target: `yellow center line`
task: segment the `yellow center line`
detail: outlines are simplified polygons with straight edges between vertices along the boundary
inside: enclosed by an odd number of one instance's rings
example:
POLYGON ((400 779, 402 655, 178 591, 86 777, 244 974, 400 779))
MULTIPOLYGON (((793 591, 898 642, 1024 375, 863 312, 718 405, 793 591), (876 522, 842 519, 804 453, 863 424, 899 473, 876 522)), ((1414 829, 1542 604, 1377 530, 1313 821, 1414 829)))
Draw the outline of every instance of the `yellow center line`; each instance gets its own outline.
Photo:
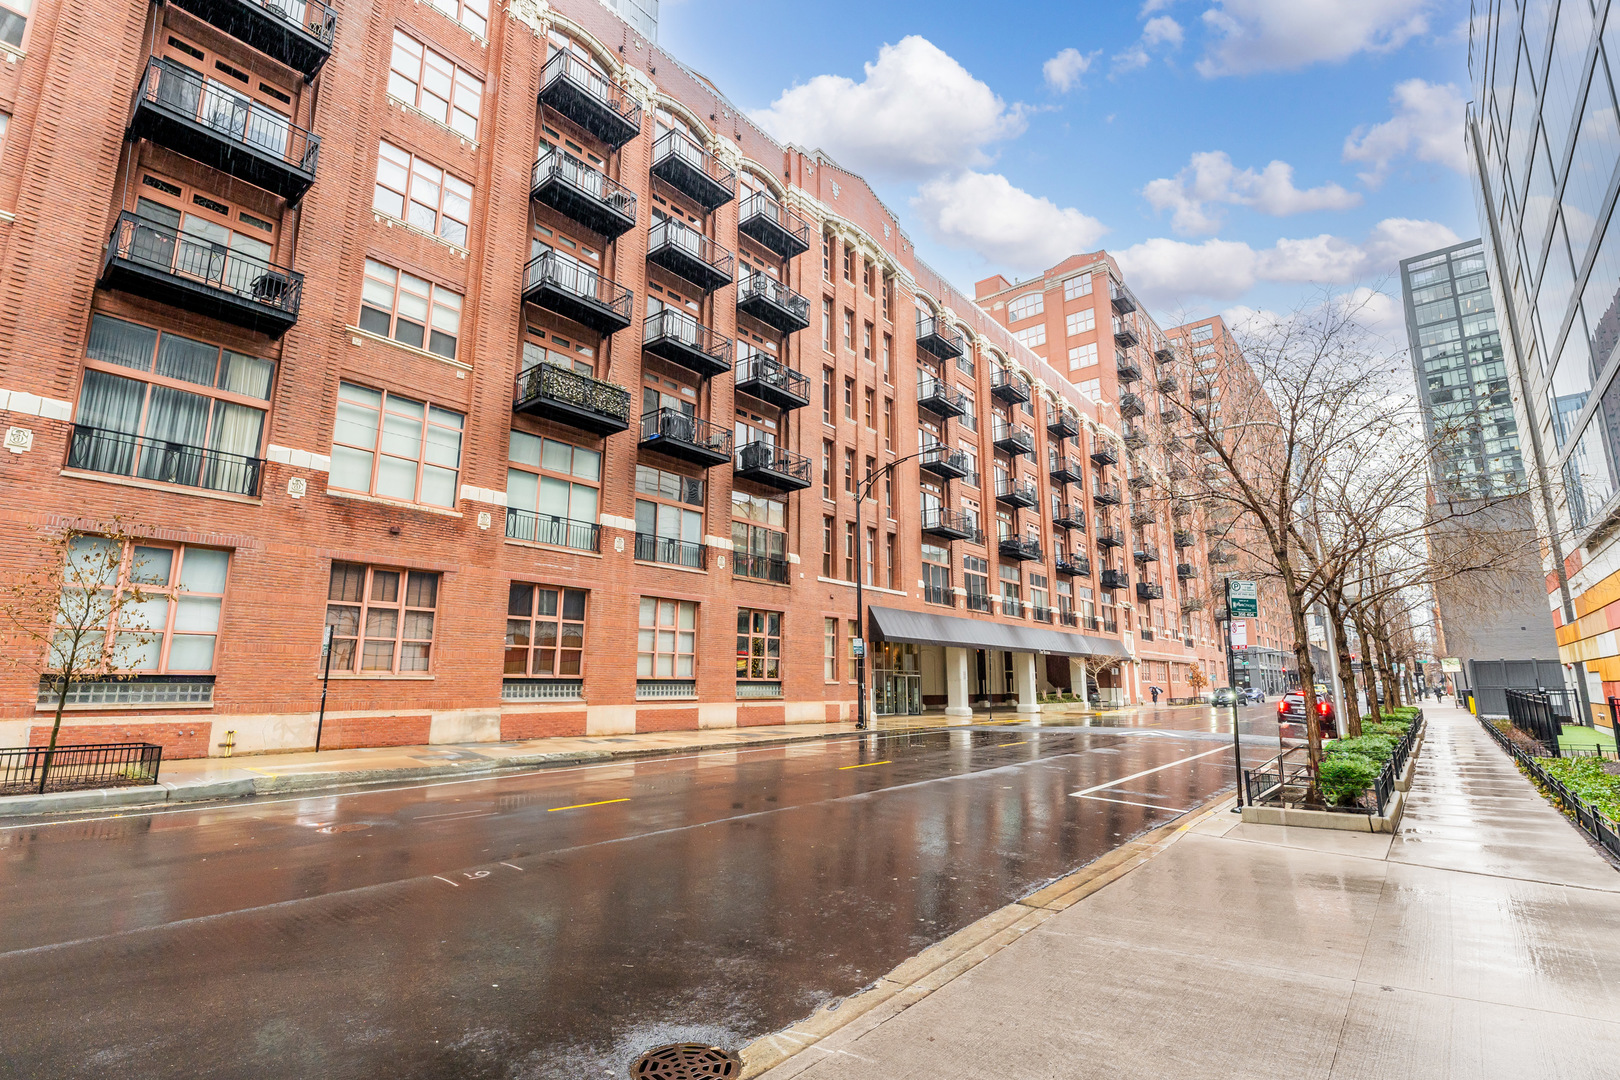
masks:
POLYGON ((598 806, 630 801, 628 797, 622 798, 552 808, 548 808, 547 812, 553 812, 598 806))
POLYGON ((1030 740, 1024 740, 1020 741, 1000 744, 995 744, 1000 747, 1023 745, 1027 744, 1030 740))
POLYGON ((893 762, 889 760, 852 765, 840 767, 840 771, 851 769, 870 767, 878 765, 885 765, 893 762))

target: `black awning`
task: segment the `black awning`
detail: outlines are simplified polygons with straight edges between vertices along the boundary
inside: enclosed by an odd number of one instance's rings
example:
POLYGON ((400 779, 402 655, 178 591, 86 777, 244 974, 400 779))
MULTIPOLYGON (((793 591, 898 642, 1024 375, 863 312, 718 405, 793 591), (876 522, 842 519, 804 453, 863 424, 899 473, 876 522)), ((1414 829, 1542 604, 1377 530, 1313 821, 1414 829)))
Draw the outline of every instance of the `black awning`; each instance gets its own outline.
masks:
POLYGON ((882 639, 890 642, 992 649, 1069 656, 1102 656, 1129 658, 1129 654, 1120 641, 1062 632, 1043 627, 1019 626, 1004 623, 873 606, 868 609, 882 639))

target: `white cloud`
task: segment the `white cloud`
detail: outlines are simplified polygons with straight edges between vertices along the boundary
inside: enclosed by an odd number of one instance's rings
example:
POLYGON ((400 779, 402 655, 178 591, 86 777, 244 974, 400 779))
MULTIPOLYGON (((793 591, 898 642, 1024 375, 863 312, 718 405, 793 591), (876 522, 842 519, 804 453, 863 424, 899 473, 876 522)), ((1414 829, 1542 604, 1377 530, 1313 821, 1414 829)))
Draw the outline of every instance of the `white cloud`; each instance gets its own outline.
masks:
POLYGON ((1048 267, 1075 253, 1093 249, 1106 230, 1100 222, 1076 209, 1059 207, 1051 201, 1015 187, 1002 175, 965 171, 954 176, 924 183, 911 204, 934 239, 944 244, 977 252, 992 264, 1023 273, 1048 267))
POLYGON ((1043 64, 1043 75, 1049 88, 1059 92, 1066 93, 1078 86, 1098 53, 1082 54, 1077 49, 1070 47, 1062 50, 1043 64))
POLYGON ((1172 210, 1172 227, 1183 236, 1218 232, 1222 219, 1220 207, 1228 205, 1246 206, 1273 217, 1323 210, 1343 210, 1360 204, 1361 196, 1333 183, 1303 190, 1294 185, 1292 165, 1275 159, 1259 172, 1251 167, 1239 171, 1225 152, 1196 152, 1176 177, 1152 180, 1143 190, 1144 197, 1158 211, 1172 210))
POLYGON ((1207 77, 1296 69, 1318 62, 1342 61, 1361 51, 1390 52, 1427 29, 1427 12, 1434 0, 1218 0, 1201 17, 1213 39, 1196 69, 1207 77))
POLYGON ((1137 293, 1149 302, 1172 308, 1198 297, 1220 301, 1237 299, 1258 283, 1343 285, 1385 277, 1395 270, 1398 259, 1459 242, 1455 234, 1441 223, 1408 219, 1387 219, 1378 223, 1361 243, 1328 234, 1307 238, 1279 239, 1271 248, 1256 250, 1246 243, 1211 239, 1197 244, 1158 237, 1114 253, 1137 293))
MULTIPOLYGON (((1171 49, 1179 48, 1183 40, 1183 29, 1174 19, 1167 16, 1160 16, 1146 20, 1140 40, 1111 57, 1110 78, 1145 67, 1152 61, 1151 49, 1166 45, 1171 49)), ((1167 5, 1162 3, 1156 5, 1150 0, 1142 11, 1142 17, 1167 5)))
POLYGON ((1139 17, 1146 17, 1154 12, 1166 9, 1173 4, 1176 0, 1145 0, 1139 14, 1139 17))
POLYGON ((1143 68, 1150 63, 1151 58, 1147 52, 1141 45, 1137 44, 1115 55, 1111 59, 1110 75, 1115 75, 1143 68))
POLYGON ((1025 126, 1022 106, 1010 106, 954 59, 922 37, 913 35, 881 49, 875 62, 865 64, 863 81, 858 83, 844 76, 821 75, 785 91, 768 109, 751 112, 752 118, 780 140, 826 150, 846 168, 877 176, 919 178, 950 168, 983 163, 985 145, 1021 134, 1025 126))
POLYGON ((1179 47, 1183 41, 1183 29, 1174 19, 1167 16, 1151 18, 1145 25, 1143 31, 1143 42, 1148 45, 1154 45, 1167 43, 1174 47, 1179 47))
POLYGON ((1418 77, 1397 84, 1391 96, 1392 114, 1390 119, 1372 127, 1360 126, 1345 139, 1343 160, 1369 163, 1371 169, 1358 175, 1370 186, 1378 186, 1387 175, 1396 159, 1407 155, 1461 172, 1467 172, 1467 159, 1464 142, 1465 100, 1455 84, 1431 84, 1418 77))

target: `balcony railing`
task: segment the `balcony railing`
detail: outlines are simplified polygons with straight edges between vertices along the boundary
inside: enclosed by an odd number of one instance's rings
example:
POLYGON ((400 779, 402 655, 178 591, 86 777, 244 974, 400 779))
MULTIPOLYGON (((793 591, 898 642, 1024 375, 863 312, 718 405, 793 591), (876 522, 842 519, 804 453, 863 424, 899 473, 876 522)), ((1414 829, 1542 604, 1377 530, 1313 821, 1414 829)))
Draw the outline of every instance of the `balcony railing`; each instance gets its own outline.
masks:
POLYGON ((1143 416, 1145 411, 1145 405, 1141 397, 1135 393, 1123 392, 1119 396, 1119 410, 1122 417, 1131 418, 1143 416))
POLYGON ((762 441, 756 441, 744 445, 738 449, 735 476, 783 491, 803 490, 811 485, 811 459, 762 441))
POLYGON ((1172 362, 1175 358, 1173 350, 1167 345, 1162 345, 1154 349, 1153 355, 1156 361, 1162 364, 1172 362))
POLYGON ((1139 542, 1134 545, 1133 558, 1139 563, 1156 562, 1159 558, 1159 553, 1156 545, 1146 542, 1139 542))
POLYGON ((683 132, 671 129, 655 141, 652 154, 651 173, 698 203, 709 213, 734 198, 736 182, 735 173, 683 132))
POLYGON ((731 370, 732 344, 729 338, 716 333, 685 313, 669 306, 646 317, 644 324, 643 350, 693 371, 701 377, 708 378, 731 370))
POLYGON ((1161 374, 1156 381, 1155 385, 1157 390, 1163 394, 1174 395, 1179 391, 1180 385, 1178 381, 1173 375, 1165 374, 1161 374))
POLYGON ((1164 599, 1164 590, 1162 585, 1145 582, 1136 582, 1136 594, 1139 601, 1155 601, 1164 599))
POLYGON ((735 387, 738 392, 751 395, 783 410, 802 408, 809 404, 810 383, 807 377, 766 353, 754 352, 741 358, 737 366, 735 387))
POLYGON ((1114 312, 1121 315, 1129 314, 1137 310, 1137 306, 1134 300, 1127 291, 1118 287, 1111 289, 1111 304, 1114 312))
POLYGON ((1059 612, 1057 617, 1059 625, 1072 628, 1079 628, 1081 621, 1080 617, 1075 611, 1064 610, 1059 612))
POLYGON ((653 450, 706 467, 719 465, 731 460, 732 434, 730 430, 688 414, 679 409, 666 407, 642 414, 640 444, 643 448, 653 450))
POLYGON ((962 452, 939 444, 922 450, 919 461, 919 468, 946 479, 952 479, 966 476, 969 470, 966 455, 962 452))
POLYGON ((1128 426, 1123 434, 1123 441, 1127 448, 1140 450, 1148 445, 1148 438, 1146 432, 1139 426, 1128 426))
POLYGON ((1030 388, 1028 382, 1021 377, 1005 369, 998 369, 991 376, 991 394, 1002 401, 1011 404, 1019 404, 1030 400, 1030 388))
POLYGON ((1080 425, 1078 417, 1066 411, 1059 411, 1052 415, 1047 425, 1049 435, 1057 439, 1076 437, 1080 434, 1080 425))
POLYGON ((1101 548, 1109 548, 1122 547, 1125 542, 1122 530, 1117 527, 1104 526, 1098 529, 1096 535, 1096 544, 1101 548))
POLYGON ((1031 621, 1050 624, 1054 619, 1055 612, 1051 608, 1032 604, 1029 609, 1031 621))
POLYGON ((1008 535, 999 538, 998 549, 1003 557, 1022 561, 1027 560, 1038 561, 1042 559, 1042 551, 1039 541, 1030 536, 1008 535))
POLYGON ((635 226, 637 198, 634 193, 572 155, 555 148, 549 148, 536 160, 531 179, 531 198, 550 207, 612 241, 635 226))
POLYGON ((557 421, 600 435, 607 435, 627 430, 630 418, 630 392, 624 387, 583 375, 554 364, 543 362, 525 369, 516 378, 513 409, 517 411, 557 421))
POLYGON ((1098 505, 1113 506, 1120 505, 1122 498, 1118 485, 1106 484, 1094 487, 1092 494, 1093 502, 1098 505))
POLYGON ((737 310, 762 322, 783 334, 791 334, 809 326, 809 300, 792 289, 763 273, 746 274, 737 287, 737 310))
POLYGON ((1001 603, 1002 615, 1006 617, 1023 619, 1025 612, 1025 606, 1022 599, 1004 596, 1001 603))
POLYGON ((732 555, 733 576, 784 584, 789 584, 789 562, 782 556, 768 555, 734 551, 732 555))
POLYGON ((1133 511, 1130 515, 1130 522, 1133 526, 1142 527, 1156 523, 1156 514, 1150 509, 1141 508, 1133 511))
POLYGON ((297 323, 304 275, 295 271, 232 250, 221 244, 127 211, 120 214, 109 240, 101 281, 102 286, 124 291, 279 337, 297 323))
POLYGON ((1134 382, 1142 379, 1142 369, 1130 355, 1124 352, 1116 352, 1116 372, 1121 382, 1134 382))
POLYGON ((1180 529, 1176 529, 1173 535, 1173 545, 1178 550, 1189 548, 1194 546, 1196 541, 1193 534, 1190 530, 1180 529))
POLYGON ((640 133, 642 114, 640 103, 568 50, 554 52, 542 70, 538 98, 540 103, 553 109, 616 150, 640 133))
POLYGON ((1052 479, 1060 483, 1083 484, 1085 477, 1084 470, 1080 463, 1065 455, 1049 454, 1049 474, 1052 479))
POLYGON ((1077 530, 1084 532, 1086 528, 1086 514, 1084 504, 1077 502, 1070 503, 1060 503, 1054 513, 1053 520, 1054 527, 1077 530))
POLYGON ((1198 575, 1197 569, 1195 565, 1188 563, 1177 563, 1177 575, 1178 579, 1183 581, 1196 579, 1198 575))
POLYGON ((943 418, 951 418, 964 415, 966 411, 965 397, 960 391, 943 381, 926 376, 918 384, 918 404, 920 408, 925 409, 943 418))
POLYGON ((1181 600, 1181 612, 1188 613, 1203 610, 1206 605, 1206 600, 1201 597, 1188 597, 1181 600))
POLYGON ((1091 565, 1088 557, 1082 554, 1068 553, 1058 557, 1056 561, 1056 571, 1060 574, 1073 577, 1089 577, 1091 573, 1091 565))
POLYGON ((1118 346, 1126 348, 1133 347, 1139 343, 1139 337, 1134 327, 1128 323, 1123 323, 1114 334, 1115 341, 1118 346))
POLYGON ((664 218, 649 229, 647 259, 682 278, 703 292, 711 292, 733 281, 734 256, 701 232, 674 218, 664 218))
POLYGON ((172 0, 176 5, 284 64, 300 72, 306 82, 314 79, 330 55, 335 33, 336 15, 333 9, 315 0, 172 0))
POLYGON ((595 523, 536 513, 508 507, 506 522, 506 534, 508 538, 590 552, 599 552, 600 526, 595 523))
POLYGON ((67 468, 143 479, 246 496, 259 496, 264 463, 262 458, 244 456, 180 443, 74 424, 66 464, 67 468))
POLYGON ((965 348, 962 336, 939 316, 925 316, 918 317, 917 330, 917 345, 938 359, 949 360, 963 355, 965 348))
POLYGON ((1117 446, 1109 442, 1098 442, 1089 456, 1094 463, 1100 466, 1117 465, 1119 459, 1117 446))
POLYGON ((1213 548, 1209 553, 1207 557, 1209 563, 1213 565, 1226 565, 1236 562, 1236 555, 1230 550, 1219 548, 1213 548))
POLYGON ((993 440, 997 448, 1012 456, 1025 455, 1034 455, 1035 439, 1033 430, 1028 425, 998 423, 994 425, 993 440))
POLYGON ((922 512, 922 529, 924 533, 949 540, 964 540, 976 538, 979 532, 974 518, 965 511, 935 506, 925 506, 922 512))
POLYGON ((634 556, 637 561, 660 563, 703 570, 707 565, 707 548, 702 544, 682 541, 672 538, 637 532, 634 541, 634 556))
POLYGON ((315 181, 320 147, 320 137, 292 123, 288 117, 168 59, 152 56, 135 98, 129 126, 132 136, 147 139, 276 194, 295 206, 315 181))
POLYGON ((739 208, 739 233, 748 236, 783 259, 790 259, 808 250, 810 245, 810 225, 767 193, 760 191, 746 198, 739 208))
POLYGON ((534 304, 603 334, 610 334, 630 325, 633 297, 630 291, 591 268, 556 251, 547 251, 536 256, 524 268, 522 297, 525 302, 534 304))
POLYGON ((965 607, 971 611, 988 612, 992 611, 992 606, 990 594, 983 592, 976 592, 968 591, 965 596, 965 607))
POLYGON ((1023 508, 1036 506, 1039 502, 1039 491, 1035 484, 1025 481, 1009 478, 997 482, 995 492, 997 501, 1014 507, 1023 508))
POLYGON ((1099 584, 1102 589, 1109 590, 1130 589, 1130 576, 1123 571, 1111 568, 1104 568, 1099 575, 1099 584))
POLYGON ((1154 484, 1152 480, 1146 473, 1134 472, 1127 478, 1127 485, 1130 490, 1135 491, 1140 491, 1150 487, 1154 484))

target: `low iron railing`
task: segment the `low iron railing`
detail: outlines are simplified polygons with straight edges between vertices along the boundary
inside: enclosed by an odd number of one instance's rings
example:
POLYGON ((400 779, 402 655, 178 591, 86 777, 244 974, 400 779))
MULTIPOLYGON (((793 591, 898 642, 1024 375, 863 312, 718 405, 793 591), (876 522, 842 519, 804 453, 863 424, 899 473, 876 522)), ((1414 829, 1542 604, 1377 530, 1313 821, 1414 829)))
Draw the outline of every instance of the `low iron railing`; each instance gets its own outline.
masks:
POLYGON ((236 297, 296 317, 299 312, 303 275, 293 270, 230 249, 219 243, 183 232, 179 228, 127 211, 120 213, 110 238, 106 257, 108 262, 125 261, 156 269, 197 285, 212 288, 236 297))
POLYGON ((515 379, 514 408, 520 410, 534 402, 548 400, 571 406, 629 425, 631 395, 627 388, 575 372, 548 362, 541 362, 526 368, 515 379))
POLYGON ((162 752, 160 745, 132 742, 59 746, 52 750, 44 746, 0 749, 0 795, 9 795, 157 784, 162 752))
POLYGON ((732 557, 733 561, 733 576, 784 584, 789 582, 789 563, 785 557, 744 552, 734 552, 732 557))
POLYGON ((220 139, 250 147, 310 174, 316 170, 320 146, 320 137, 292 123, 289 118, 163 57, 151 57, 137 96, 137 106, 142 101, 206 128, 220 139))
POLYGON ((707 548, 703 544, 680 541, 676 539, 637 532, 635 536, 634 557, 638 560, 701 569, 707 567, 707 548))
POLYGON ((641 442, 646 443, 663 440, 686 444, 723 456, 730 456, 732 449, 732 431, 706 420, 690 415, 677 408, 665 407, 643 414, 641 420, 641 442))
POLYGON ((558 179, 614 211, 634 220, 638 200, 633 192, 586 163, 558 148, 550 147, 537 159, 531 178, 531 192, 538 190, 547 179, 558 179))
POLYGON ((787 477, 808 486, 810 482, 811 462, 808 457, 790 452, 784 448, 762 441, 755 441, 738 448, 736 469, 740 472, 764 471, 787 477))
POLYGON ((550 286, 580 299, 590 301, 610 310, 626 322, 631 318, 632 292, 593 269, 554 251, 547 251, 538 255, 525 266, 523 280, 523 292, 527 294, 542 286, 550 286))
POLYGON ((1512 740, 1499 728, 1484 717, 1478 717, 1480 722, 1486 731, 1532 779, 1562 805, 1576 825, 1587 833, 1613 857, 1620 858, 1620 825, 1608 817, 1593 804, 1573 792, 1559 779, 1542 767, 1536 755, 1528 752, 1512 740))
POLYGON ((265 459, 223 452, 201 447, 74 424, 65 467, 137 478, 253 497, 259 494, 265 459))
POLYGON ((508 538, 592 552, 600 551, 600 526, 595 523, 536 513, 508 507, 506 522, 506 534, 508 538))

